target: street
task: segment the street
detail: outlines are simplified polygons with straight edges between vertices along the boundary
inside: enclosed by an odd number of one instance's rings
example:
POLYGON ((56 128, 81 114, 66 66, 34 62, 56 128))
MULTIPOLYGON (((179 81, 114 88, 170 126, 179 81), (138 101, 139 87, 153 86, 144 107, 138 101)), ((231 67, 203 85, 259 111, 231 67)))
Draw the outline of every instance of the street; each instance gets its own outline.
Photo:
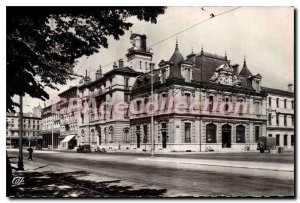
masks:
MULTIPOLYGON (((293 172, 288 169, 285 171, 278 171, 274 170, 232 167, 224 167, 216 165, 200 165, 180 163, 179 160, 216 160, 211 163, 225 163, 223 161, 235 163, 251 163, 260 165, 288 165, 293 167, 293 153, 280 154, 240 153, 208 154, 177 154, 159 155, 151 161, 149 155, 108 153, 104 154, 100 153, 83 154, 62 152, 40 151, 35 150, 33 157, 33 161, 27 161, 26 158, 28 154, 24 152, 24 163, 25 171, 32 164, 43 169, 44 172, 52 171, 57 173, 68 171, 79 172, 79 171, 87 173, 89 180, 100 182, 110 180, 113 185, 116 180, 120 191, 120 187, 131 186, 133 190, 143 188, 156 191, 157 192, 149 191, 151 196, 175 197, 182 196, 200 196, 204 197, 213 196, 225 196, 229 197, 244 196, 294 196, 294 179, 293 172), (156 162, 160 159, 177 160, 173 164, 172 160, 168 163, 156 162)), ((147 196, 147 190, 140 194, 133 194, 129 195, 124 193, 124 196, 147 196)), ((8 151, 9 157, 17 156, 17 151, 8 151)), ((101 196, 112 196, 108 194, 94 194, 92 195, 101 196)), ((122 193, 113 195, 122 197, 122 193)))

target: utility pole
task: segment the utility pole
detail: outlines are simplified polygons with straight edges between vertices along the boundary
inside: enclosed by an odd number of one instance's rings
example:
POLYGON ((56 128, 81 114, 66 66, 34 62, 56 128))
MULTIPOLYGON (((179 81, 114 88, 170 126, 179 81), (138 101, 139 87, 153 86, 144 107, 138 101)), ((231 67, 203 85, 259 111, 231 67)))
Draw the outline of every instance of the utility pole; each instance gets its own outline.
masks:
POLYGON ((24 170, 23 157, 23 96, 20 95, 20 104, 19 119, 20 121, 19 122, 20 126, 19 131, 19 149, 18 166, 18 170, 24 170))
POLYGON ((10 150, 12 147, 11 138, 12 134, 13 130, 12 132, 12 125, 13 124, 9 123, 10 135, 10 150))
POLYGON ((51 131, 52 135, 51 133, 52 137, 52 152, 54 149, 54 132, 53 134, 54 128, 53 130, 54 126, 54 121, 53 108, 52 99, 51 102, 51 112, 52 120, 51 131))
POLYGON ((88 111, 88 125, 89 135, 88 133, 89 137, 89 145, 91 145, 90 142, 90 111, 88 111))
POLYGON ((153 118, 154 114, 154 105, 153 88, 153 73, 154 65, 155 65, 154 63, 150 63, 151 75, 151 100, 152 104, 151 121, 151 157, 154 158, 154 116, 153 118))

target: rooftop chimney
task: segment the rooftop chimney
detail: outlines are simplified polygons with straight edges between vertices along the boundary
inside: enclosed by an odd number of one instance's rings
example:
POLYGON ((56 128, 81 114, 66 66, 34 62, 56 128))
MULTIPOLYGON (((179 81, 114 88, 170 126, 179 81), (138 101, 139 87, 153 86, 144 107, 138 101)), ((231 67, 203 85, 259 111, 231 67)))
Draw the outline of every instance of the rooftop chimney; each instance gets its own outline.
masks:
POLYGON ((100 69, 96 71, 95 75, 96 79, 96 80, 102 77, 102 69, 100 64, 99 68, 100 66, 100 69))
POLYGON ((116 69, 118 67, 116 63, 117 62, 114 62, 113 69, 116 69))
POLYGON ((121 58, 119 61, 119 67, 122 68, 124 67, 124 62, 121 58))
POLYGON ((98 69, 95 74, 95 78, 96 80, 100 78, 101 76, 100 75, 100 71, 98 69))
POLYGON ((288 84, 288 91, 293 93, 294 91, 293 84, 289 83, 291 84, 288 84))

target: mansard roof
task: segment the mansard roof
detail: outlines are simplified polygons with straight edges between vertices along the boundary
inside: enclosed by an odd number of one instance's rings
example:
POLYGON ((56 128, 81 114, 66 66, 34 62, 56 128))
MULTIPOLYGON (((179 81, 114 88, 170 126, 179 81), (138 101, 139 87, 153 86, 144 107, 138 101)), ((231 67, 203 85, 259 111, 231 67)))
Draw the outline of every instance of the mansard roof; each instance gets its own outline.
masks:
POLYGON ((125 75, 129 75, 134 77, 139 75, 143 73, 142 72, 138 72, 128 67, 118 67, 109 71, 102 76, 104 77, 101 77, 93 81, 91 81, 87 83, 81 84, 83 85, 78 86, 79 89, 82 89, 84 87, 89 87, 98 83, 106 80, 108 76, 116 74, 125 75))
POLYGON ((195 67, 193 75, 193 80, 197 81, 198 82, 209 82, 209 80, 213 75, 217 68, 218 68, 222 65, 229 62, 225 59, 226 58, 216 55, 201 51, 201 53, 196 55, 195 63, 195 67))
MULTIPOLYGON (((146 86, 151 85, 151 72, 150 72, 140 75, 137 77, 133 86, 132 89, 136 89, 142 87, 142 86, 146 86)), ((159 74, 158 70, 154 70, 153 73, 153 83, 161 82, 160 81, 159 74)))
POLYGON ((68 89, 58 94, 58 96, 62 96, 67 93, 77 89, 77 86, 70 86, 68 89))
POLYGON ((244 58, 244 62, 243 67, 239 74, 239 75, 247 78, 253 76, 253 75, 249 69, 248 68, 246 64, 246 60, 244 58))
POLYGON ((169 62, 172 62, 176 68, 178 65, 178 64, 184 60, 184 58, 180 52, 178 47, 178 43, 176 42, 175 50, 170 59, 169 58, 169 62))
POLYGON ((176 64, 171 63, 170 65, 170 69, 169 78, 168 76, 167 80, 175 80, 173 79, 178 80, 183 80, 183 78, 181 74, 181 70, 180 67, 175 65, 176 64))
POLYGON ((182 61, 178 64, 182 64, 193 65, 193 63, 190 59, 186 59, 182 61))
POLYGON ((213 77, 214 73, 219 70, 223 70, 228 71, 229 69, 232 74, 237 76, 237 77, 241 82, 241 88, 244 88, 250 90, 254 90, 252 86, 252 83, 250 79, 246 77, 237 74, 237 69, 238 65, 234 65, 232 66, 230 65, 230 61, 229 59, 228 61, 226 56, 221 56, 201 51, 201 53, 196 55, 195 66, 193 73, 193 80, 196 82, 210 82, 209 80, 213 77))
POLYGON ((294 97, 294 93, 292 92, 287 91, 279 89, 272 88, 266 87, 262 87, 264 86, 260 87, 263 88, 261 89, 267 93, 272 94, 273 94, 281 96, 285 96, 294 97))

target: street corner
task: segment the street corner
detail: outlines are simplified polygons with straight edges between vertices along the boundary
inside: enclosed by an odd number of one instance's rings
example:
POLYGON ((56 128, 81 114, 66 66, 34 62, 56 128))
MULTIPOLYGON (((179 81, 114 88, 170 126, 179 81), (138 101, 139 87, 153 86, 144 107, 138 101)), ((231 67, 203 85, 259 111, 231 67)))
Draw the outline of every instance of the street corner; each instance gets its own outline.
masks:
POLYGON ((10 197, 24 198, 31 197, 101 197, 163 197, 167 189, 152 189, 146 186, 137 188, 134 184, 123 183, 122 180, 104 177, 94 176, 84 171, 57 172, 49 171, 25 171, 17 174, 24 181, 16 187, 13 188, 13 191, 10 197))

